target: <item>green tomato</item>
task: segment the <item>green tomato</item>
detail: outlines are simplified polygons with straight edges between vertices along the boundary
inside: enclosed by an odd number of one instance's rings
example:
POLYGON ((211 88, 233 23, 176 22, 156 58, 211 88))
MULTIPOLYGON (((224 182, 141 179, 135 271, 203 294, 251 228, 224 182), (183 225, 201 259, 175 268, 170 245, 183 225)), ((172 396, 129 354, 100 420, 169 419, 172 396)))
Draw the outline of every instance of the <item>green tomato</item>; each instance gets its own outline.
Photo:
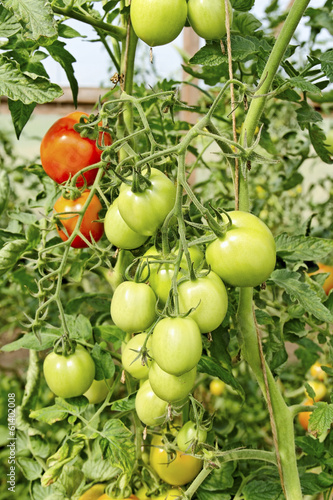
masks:
POLYGON ((176 439, 178 448, 184 452, 191 452, 192 447, 200 443, 205 443, 207 436, 207 431, 203 429, 198 428, 196 424, 192 421, 188 421, 182 426, 177 435, 176 439))
MULTIPOLYGON (((151 363, 147 356, 147 363, 143 365, 143 361, 140 354, 147 335, 144 333, 139 333, 133 337, 127 342, 122 349, 122 362, 123 368, 135 378, 138 379, 144 379, 148 377, 149 367, 151 363)), ((151 353, 151 346, 152 342, 151 335, 148 339, 146 346, 148 353, 152 354, 151 353)))
POLYGON ((192 281, 190 280, 182 282, 178 287, 179 299, 179 309, 180 313, 187 313, 191 308, 195 308, 189 315, 199 326, 201 333, 207 333, 217 328, 222 322, 226 314, 228 305, 228 296, 224 284, 217 274, 211 271, 207 276, 200 277, 192 281))
POLYGON ((151 366, 149 372, 149 380, 153 390, 158 397, 168 402, 175 403, 185 399, 189 394, 194 386, 196 375, 196 367, 192 368, 190 371, 178 376, 173 375, 166 372, 154 361, 151 366))
POLYGON ((118 207, 118 201, 116 198, 107 211, 104 222, 104 228, 107 239, 116 247, 124 249, 134 249, 139 247, 149 238, 132 230, 125 222, 120 214, 118 207))
POLYGON ((120 284, 116 289, 112 298, 111 305, 111 317, 116 326, 128 333, 134 333, 143 331, 150 327, 156 318, 156 313, 155 309, 156 303, 156 297, 154 291, 146 284, 126 281, 120 284))
POLYGON ((85 348, 78 344, 74 353, 67 356, 57 354, 53 351, 46 356, 43 364, 43 368, 45 379, 50 389, 55 395, 66 399, 83 395, 90 388, 95 376, 95 365, 93 360, 89 353, 85 348))
POLYGON ((142 191, 133 192, 131 186, 123 183, 120 188, 120 193, 118 199, 119 212, 126 223, 132 230, 143 235, 149 236, 154 234, 163 223, 165 218, 174 206, 176 195, 176 188, 173 182, 167 176, 153 167, 148 178, 151 183, 151 185, 142 191))
POLYGON ((88 390, 83 394, 88 400, 90 404, 96 404, 100 403, 105 400, 106 397, 109 392, 109 387, 112 383, 112 379, 108 379, 107 381, 104 379, 99 381, 95 380, 94 379, 88 390))
MULTIPOLYGON (((272 234, 266 225, 257 217, 247 212, 237 211, 233 211, 228 213, 232 221, 232 225, 223 236, 218 238, 208 245, 206 252, 206 259, 207 263, 216 274, 225 282, 232 286, 239 287, 255 287, 267 280, 274 269, 276 260, 276 253, 275 242, 272 234)), ((227 221, 226 215, 223 215, 223 219, 227 221)))
POLYGON ((166 420, 168 404, 167 402, 159 398, 154 392, 151 387, 149 380, 146 380, 141 386, 138 391, 136 396, 135 405, 136 412, 139 418, 145 425, 150 426, 155 426, 160 425, 166 420))
POLYGON ((154 359, 161 369, 170 374, 175 375, 181 375, 191 370, 196 366, 200 359, 202 351, 202 345, 201 334, 198 326, 194 320, 188 317, 184 318, 180 317, 175 318, 167 317, 159 321, 154 329, 152 337, 152 350, 154 359))
MULTIPOLYGON (((207 40, 222 39, 226 33, 225 20, 226 16, 225 5, 225 0, 188 0, 188 19, 194 31, 201 37, 207 40)), ((232 21, 232 10, 230 2, 228 0, 228 5, 230 20, 230 25, 232 21)))
POLYGON ((324 141, 326 145, 326 149, 328 150, 331 155, 333 155, 333 129, 332 129, 330 130, 329 130, 326 136, 326 140, 324 141))
POLYGON ((186 0, 132 0, 130 8, 131 22, 136 35, 147 44, 152 47, 167 44, 174 40, 181 32, 185 24, 187 16, 187 5, 186 0))

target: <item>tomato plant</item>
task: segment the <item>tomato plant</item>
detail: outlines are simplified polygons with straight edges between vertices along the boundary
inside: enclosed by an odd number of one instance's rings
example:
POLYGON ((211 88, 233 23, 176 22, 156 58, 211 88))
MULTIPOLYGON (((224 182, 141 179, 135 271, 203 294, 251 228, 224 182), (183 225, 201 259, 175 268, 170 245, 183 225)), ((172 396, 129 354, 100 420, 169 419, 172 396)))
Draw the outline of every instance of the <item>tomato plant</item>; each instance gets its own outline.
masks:
POLYGON ((127 333, 135 333, 148 329, 156 318, 156 313, 155 309, 156 301, 156 297, 152 289, 146 284, 126 281, 120 284, 115 291, 111 304, 111 316, 115 324, 127 333))
POLYGON ((165 218, 173 207, 176 195, 176 189, 174 183, 164 174, 155 168, 151 170, 150 174, 147 178, 148 183, 137 191, 133 190, 133 186, 123 183, 120 188, 118 203, 119 212, 126 223, 133 231, 143 235, 149 236, 155 233, 157 229, 161 226, 165 218))
POLYGON ((138 233, 132 230, 125 222, 120 214, 118 207, 118 202, 116 198, 110 206, 106 214, 104 221, 104 225, 105 233, 107 238, 111 243, 117 247, 124 249, 134 249, 141 246, 147 239, 147 236, 138 233))
POLYGON ((180 317, 176 318, 163 318, 158 322, 153 331, 152 340, 152 351, 154 360, 165 372, 175 375, 181 375, 191 370, 196 366, 200 359, 202 350, 202 344, 200 331, 198 325, 193 319, 180 317))
MULTIPOLYGON (((219 275, 223 281, 233 286, 246 287, 255 287, 267 280, 274 269, 276 260, 275 242, 272 234, 268 228, 262 221, 252 214, 240 211, 235 211, 228 214, 231 219, 231 225, 227 230, 225 234, 208 245, 206 252, 206 258, 207 262, 215 273, 219 275)), ((223 219, 227 220, 225 214, 223 219)))
POLYGON ((79 197, 74 200, 68 199, 62 196, 58 198, 54 205, 54 211, 56 215, 57 224, 56 228, 59 235, 63 241, 67 241, 75 230, 79 220, 80 214, 83 214, 79 227, 80 232, 85 239, 81 238, 78 234, 71 242, 71 246, 75 248, 84 248, 88 246, 87 240, 90 243, 99 241, 104 233, 103 223, 98 221, 99 217, 99 212, 103 208, 97 196, 93 195, 84 213, 83 209, 90 194, 90 190, 85 190, 79 197))
POLYGON ((189 421, 182 426, 177 435, 177 446, 181 451, 190 453, 192 451, 192 447, 196 448, 199 444, 205 442, 207 437, 207 431, 204 429, 198 428, 195 422, 189 421))
POLYGON ((171 42, 179 35, 185 24, 187 13, 187 7, 186 0, 163 0, 158 3, 145 0, 133 0, 131 4, 130 14, 133 27, 138 37, 142 39, 145 43, 152 47, 167 44, 171 42))
POLYGON ((163 442, 159 436, 155 436, 153 439, 150 454, 150 464, 163 481, 174 486, 181 486, 186 484, 193 480, 198 474, 202 468, 202 460, 185 453, 177 451, 175 459, 169 459, 167 452, 163 446, 163 442))
POLYGON ((51 391, 57 396, 64 398, 70 398, 82 395, 87 391, 93 382, 95 374, 95 364, 89 353, 84 347, 77 345, 74 353, 67 355, 62 355, 52 351, 46 357, 43 364, 43 368, 45 379, 51 391))
MULTIPOLYGON (((201 0, 188 0, 188 19, 194 31, 201 37, 208 40, 217 39, 222 39, 226 33, 225 20, 226 17, 225 0, 212 0, 208 3, 201 0)), ((228 1, 228 5, 230 20, 230 24, 232 19, 232 9, 229 0, 228 1)))
POLYGON ((123 346, 122 351, 122 355, 121 359, 123 368, 135 378, 140 379, 144 379, 148 377, 149 367, 151 363, 151 358, 150 358, 152 350, 152 341, 150 336, 146 343, 146 347, 147 353, 143 360, 142 353, 142 349, 147 337, 145 333, 139 333, 133 337, 123 346))
MULTIPOLYGON (((96 141, 87 137, 83 137, 74 129, 74 125, 80 122, 80 117, 89 115, 83 112, 75 111, 57 120, 46 133, 42 140, 40 148, 40 153, 42 165, 47 175, 60 184, 65 182, 86 167, 93 165, 99 162, 101 157, 101 150, 96 143, 96 141)), ((81 187, 86 183, 91 186, 99 170, 95 168, 87 171, 77 178, 76 186, 81 187)), ((109 135, 104 135, 104 141, 105 145, 109 145, 111 140, 109 135)))

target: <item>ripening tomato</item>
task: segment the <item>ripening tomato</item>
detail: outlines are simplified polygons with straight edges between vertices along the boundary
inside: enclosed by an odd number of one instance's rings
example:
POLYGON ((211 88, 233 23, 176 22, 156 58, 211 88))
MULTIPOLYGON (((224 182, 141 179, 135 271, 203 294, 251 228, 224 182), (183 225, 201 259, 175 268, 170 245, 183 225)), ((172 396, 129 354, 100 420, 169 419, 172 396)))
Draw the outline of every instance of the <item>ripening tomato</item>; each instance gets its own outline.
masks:
POLYGON ((177 451, 175 459, 171 461, 168 457, 167 451, 163 448, 163 442, 160 436, 154 436, 152 440, 152 445, 150 453, 150 463, 152 467, 161 479, 168 484, 175 486, 182 486, 192 481, 198 474, 202 468, 203 464, 203 461, 197 458, 183 452, 177 451))
POLYGON ((123 499, 119 499, 119 496, 117 499, 113 497, 111 497, 105 493, 103 495, 98 498, 98 500, 139 500, 139 498, 135 495, 133 494, 128 497, 123 499))
POLYGON ((74 353, 67 356, 61 355, 51 351, 46 357, 43 364, 43 368, 45 379, 51 391, 57 396, 64 398, 70 398, 83 395, 90 388, 95 376, 95 365, 93 360, 89 353, 85 348, 78 344, 74 353))
MULTIPOLYGON (((59 197, 54 206, 54 212, 58 215, 56 220, 60 222, 56 227, 58 233, 63 241, 67 241, 72 234, 77 224, 79 218, 79 214, 82 210, 91 191, 85 190, 80 197, 74 200, 67 199, 62 196, 59 197)), ((80 232, 91 244, 93 240, 96 242, 100 240, 104 233, 103 223, 98 221, 99 217, 98 215, 102 207, 101 203, 98 197, 94 194, 83 216, 80 226, 80 232)), ((71 243, 71 247, 76 248, 84 248, 89 246, 78 234, 71 243)))
POLYGON ((108 382, 104 379, 99 381, 95 380, 94 379, 88 390, 83 394, 88 400, 90 404, 98 404, 105 400, 106 397, 109 392, 109 387, 112 383, 112 379, 108 379, 108 382))
MULTIPOLYGON (((274 269, 276 260, 276 250, 274 237, 267 226, 257 217, 247 212, 237 211, 233 211, 228 214, 231 218, 232 224, 223 236, 218 238, 208 245, 206 252, 206 260, 213 270, 224 282, 236 287, 255 287, 267 280, 274 269)), ((225 222, 229 221, 224 213, 222 216, 225 222)))
MULTIPOLYGON (((306 431, 308 430, 309 420, 312 412, 308 412, 304 411, 306 412, 300 412, 298 415, 298 419, 301 425, 306 431)), ((301 404, 308 406, 309 406, 313 405, 313 401, 309 399, 304 402, 301 404)))
POLYGON ((131 186, 125 183, 121 184, 118 200, 118 206, 120 214, 128 226, 134 231, 143 235, 152 236, 163 223, 165 218, 174 206, 176 195, 176 188, 173 182, 163 173, 157 169, 152 168, 148 178, 150 185, 139 191, 133 192, 131 186))
POLYGON ((177 435, 176 439, 177 445, 180 450, 184 452, 192 452, 192 446, 196 446, 201 443, 205 443, 207 436, 207 431, 204 429, 198 428, 195 422, 189 421, 182 426, 177 435))
POLYGON ((318 263, 318 270, 312 273, 309 273, 309 276, 318 274, 323 273, 329 273, 329 274, 325 281, 324 280, 323 288, 327 296, 333 287, 333 266, 327 265, 322 263, 318 263))
POLYGON ((116 247, 128 250, 138 248, 147 240, 148 236, 140 234, 132 230, 125 222, 120 214, 118 207, 118 201, 116 198, 107 211, 104 222, 105 233, 108 240, 116 247))
MULTIPOLYGON (((148 377, 149 367, 151 363, 148 355, 145 364, 143 364, 143 360, 140 354, 147 335, 144 333, 139 333, 133 337, 126 343, 122 349, 122 362, 123 368, 135 378, 140 380, 148 377)), ((147 354, 151 354, 152 348, 151 346, 152 342, 151 335, 148 339, 146 346, 147 354)))
POLYGON ((324 365, 318 361, 311 366, 310 371, 311 376, 316 379, 320 381, 325 381, 327 378, 327 374, 322 368, 322 366, 330 366, 328 365, 324 365))
MULTIPOLYGON (((225 0, 188 0, 188 19, 194 31, 201 37, 207 40, 219 39, 223 38, 226 33, 225 21, 226 15, 225 4, 225 0)), ((230 2, 228 1, 228 7, 230 19, 230 26, 232 22, 232 10, 230 2)))
POLYGON ((219 379, 213 379, 210 383, 209 387, 211 395, 218 396, 222 395, 225 390, 226 383, 219 379))
MULTIPOLYGON (((316 381, 308 381, 308 384, 311 386, 315 393, 315 396, 314 401, 320 401, 324 399, 327 393, 327 389, 326 385, 322 382, 316 381)), ((306 392, 307 398, 311 399, 308 393, 306 392)))
POLYGON ((125 281, 117 287, 112 298, 111 305, 111 317, 116 326, 128 333, 134 333, 143 331, 150 327, 156 318, 156 297, 154 292, 148 284, 125 281))
POLYGON ((156 0, 131 0, 130 12, 132 25, 135 32, 138 37, 151 47, 167 44, 174 40, 181 32, 185 24, 187 16, 187 5, 186 0, 159 0, 157 3, 156 0))
POLYGON ((175 375, 181 375, 191 370, 196 366, 200 359, 202 351, 202 343, 200 330, 196 322, 191 317, 167 317, 160 320, 155 327, 152 336, 152 350, 154 359, 161 369, 170 374, 175 375))
POLYGON ((199 277, 194 280, 183 281, 178 287, 179 301, 179 307, 180 313, 186 313, 192 308, 196 308, 190 313, 189 317, 193 318, 200 328, 201 333, 207 333, 217 328, 222 322, 226 314, 228 306, 228 296, 224 284, 217 274, 211 271, 205 277, 199 277))
POLYGON ((149 380, 146 380, 141 386, 138 391, 136 397, 135 402, 135 406, 136 412, 139 418, 145 425, 150 426, 157 426, 162 424, 166 420, 168 404, 167 402, 159 398, 154 392, 151 387, 149 380))
POLYGON ((178 376, 166 372, 160 368, 158 364, 154 361, 151 365, 149 372, 149 380, 152 388, 156 395, 160 398, 171 403, 176 403, 186 398, 194 386, 196 375, 196 366, 189 371, 178 376))
POLYGON ((98 500, 103 493, 105 489, 105 484, 95 484, 90 488, 81 496, 79 500, 98 500))
MULTIPOLYGON (((46 133, 42 140, 40 150, 41 163, 47 175, 60 184, 66 181, 71 177, 84 168, 99 162, 101 157, 101 150, 96 146, 96 141, 83 137, 77 132, 73 128, 75 124, 79 123, 81 116, 88 116, 85 112, 76 111, 57 120, 46 133)), ((92 185, 99 169, 95 168, 88 171, 78 177, 76 185, 80 187, 84 185, 84 177, 88 185, 92 185)), ((104 144, 109 146, 112 142, 110 136, 104 133, 104 144)), ((101 143, 101 133, 98 141, 101 143)))

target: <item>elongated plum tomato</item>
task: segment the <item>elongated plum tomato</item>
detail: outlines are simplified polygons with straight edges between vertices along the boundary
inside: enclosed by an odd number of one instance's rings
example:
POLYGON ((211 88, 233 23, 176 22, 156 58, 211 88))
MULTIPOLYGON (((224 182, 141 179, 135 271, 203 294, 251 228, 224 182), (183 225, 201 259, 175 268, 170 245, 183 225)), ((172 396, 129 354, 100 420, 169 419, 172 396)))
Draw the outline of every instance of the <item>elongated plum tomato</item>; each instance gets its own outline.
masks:
POLYGON ((156 362, 154 361, 151 365, 149 372, 149 380, 153 390, 157 396, 165 401, 172 403, 176 403, 185 399, 193 388, 196 376, 196 367, 192 368, 191 370, 178 376, 173 375, 162 370, 156 362))
POLYGON ((151 335, 148 339, 146 344, 147 354, 147 358, 143 365, 143 360, 140 355, 145 341, 147 336, 145 333, 139 333, 133 337, 127 342, 122 349, 122 357, 121 357, 123 368, 135 378, 138 379, 144 379, 148 377, 149 367, 151 363, 149 356, 152 352, 151 343, 152 345, 151 335))
POLYGON ((163 223, 165 218, 174 206, 176 195, 176 189, 174 183, 162 172, 152 167, 149 178, 150 185, 145 187, 141 191, 133 192, 130 185, 123 183, 120 188, 120 193, 118 199, 118 206, 120 214, 128 226, 134 231, 140 234, 148 236, 153 235, 156 231, 163 223))
POLYGON ((67 356, 61 355, 54 352, 49 353, 46 357, 43 364, 43 368, 45 379, 51 391, 57 396, 64 398, 70 398, 82 395, 88 390, 94 380, 95 372, 95 365, 93 360, 89 353, 84 347, 77 345, 74 353, 67 356))
POLYGON ((226 314, 228 305, 228 296, 224 284, 217 274, 211 271, 206 276, 195 279, 182 282, 178 287, 179 299, 179 311, 184 314, 194 307, 194 309, 188 316, 196 321, 202 333, 207 333, 217 328, 222 322, 226 314))
MULTIPOLYGON (((89 116, 85 113, 77 111, 65 116, 56 121, 46 133, 42 140, 40 150, 41 163, 47 175, 60 184, 66 181, 71 177, 84 168, 99 162, 101 157, 101 151, 97 146, 95 140, 84 137, 74 130, 74 125, 80 122, 80 116, 89 116)), ((88 171, 78 177, 76 185, 80 187, 84 185, 84 175, 87 185, 92 185, 99 169, 95 168, 88 171)), ((109 145, 113 142, 108 134, 104 134, 103 140, 105 145, 109 145)), ((101 145, 102 137, 101 133, 98 141, 101 145)))
MULTIPOLYGON (((255 287, 267 280, 274 269, 276 260, 276 251, 274 238, 268 227, 257 217, 247 212, 237 211, 233 211, 229 213, 232 224, 225 234, 209 244, 206 250, 206 260, 213 270, 224 282, 237 287, 255 287)), ((223 214, 223 219, 227 222, 227 216, 223 214)))
POLYGON ((163 447, 163 443, 160 436, 153 436, 150 454, 150 464, 151 466, 162 480, 167 483, 174 486, 182 486, 192 481, 198 474, 202 468, 203 464, 203 461, 184 452, 176 451, 176 458, 171 461, 168 457, 167 451, 163 447))
POLYGON ((116 326, 128 333, 137 333, 145 330, 152 324, 156 317, 156 313, 155 309, 156 303, 156 297, 154 292, 147 284, 125 281, 117 287, 112 298, 111 305, 111 317, 116 326))
POLYGON ((94 379, 88 390, 83 394, 88 400, 90 404, 96 404, 100 403, 105 400, 106 397, 109 392, 109 387, 112 383, 112 379, 108 379, 108 382, 104 379, 99 381, 95 380, 94 379))
POLYGON ((105 484, 95 484, 90 488, 81 496, 79 500, 98 500, 103 493, 105 489, 105 484))
POLYGON ((163 45, 170 43, 180 34, 185 24, 187 16, 187 5, 186 0, 131 0, 130 12, 132 25, 135 32, 138 37, 151 47, 163 45))
POLYGON ((167 413, 168 403, 157 396, 152 389, 149 380, 146 380, 139 389, 136 396, 135 405, 136 412, 139 418, 145 425, 150 426, 156 426, 161 425, 165 421, 167 413))
POLYGON ((167 373, 174 375, 181 375, 188 372, 196 366, 200 359, 202 351, 202 345, 201 334, 198 326, 194 320, 188 317, 175 317, 177 318, 166 317, 159 321, 154 329, 152 337, 152 347, 153 357, 159 367, 167 373))
POLYGON ((118 207, 118 201, 116 198, 107 211, 104 222, 105 233, 108 240, 116 247, 128 250, 138 248, 147 240, 148 236, 140 234, 132 230, 126 223, 120 214, 118 207))
MULTIPOLYGON (((54 212, 58 214, 57 219, 61 224, 57 225, 56 228, 59 235, 63 241, 67 241, 72 234, 78 222, 79 214, 82 210, 90 193, 90 190, 85 190, 80 197, 74 200, 67 199, 62 196, 59 197, 54 206, 54 212)), ((98 215, 102 207, 99 198, 94 194, 85 212, 80 225, 80 231, 85 238, 91 243, 93 239, 96 242, 100 240, 104 233, 104 228, 103 223, 98 221, 99 217, 98 215)), ((78 248, 86 248, 88 245, 78 234, 71 243, 71 247, 78 248)))
MULTIPOLYGON (((188 19, 194 31, 201 37, 207 40, 220 39, 226 34, 225 20, 226 16, 225 4, 225 0, 188 0, 188 19)), ((230 20, 230 25, 232 21, 232 10, 230 2, 228 1, 228 5, 230 20)))

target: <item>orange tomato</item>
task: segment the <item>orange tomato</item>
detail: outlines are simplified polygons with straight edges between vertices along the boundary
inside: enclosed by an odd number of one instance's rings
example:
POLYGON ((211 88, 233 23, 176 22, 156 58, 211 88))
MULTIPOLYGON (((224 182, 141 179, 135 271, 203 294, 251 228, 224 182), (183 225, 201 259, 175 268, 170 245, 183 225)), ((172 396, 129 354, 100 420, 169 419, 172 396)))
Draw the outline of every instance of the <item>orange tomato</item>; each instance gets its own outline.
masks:
MULTIPOLYGON (((309 420, 312 412, 308 411, 310 412, 302 412, 298 414, 298 418, 299 422, 304 429, 305 430, 307 431, 308 429, 309 420)), ((313 404, 312 400, 305 400, 307 401, 303 402, 304 405, 309 406, 313 404)))
POLYGON ((321 273, 329 273, 329 275, 326 279, 323 285, 323 288, 326 294, 328 295, 330 291, 333 287, 333 266, 328 265, 321 263, 317 263, 319 269, 313 273, 310 273, 309 276, 315 275, 321 273))

